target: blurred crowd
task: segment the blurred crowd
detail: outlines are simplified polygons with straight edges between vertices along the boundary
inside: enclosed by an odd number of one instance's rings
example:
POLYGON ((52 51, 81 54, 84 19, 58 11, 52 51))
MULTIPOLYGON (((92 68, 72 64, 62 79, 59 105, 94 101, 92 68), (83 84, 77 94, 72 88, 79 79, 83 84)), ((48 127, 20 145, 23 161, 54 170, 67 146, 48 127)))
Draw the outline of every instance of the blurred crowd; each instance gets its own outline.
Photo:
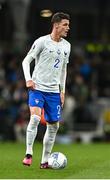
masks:
MULTIPOLYGON (((70 62, 68 65, 68 72, 66 86, 66 98, 63 113, 62 125, 59 133, 80 132, 82 131, 91 132, 96 129, 97 125, 106 132, 108 138, 110 135, 110 113, 109 105, 108 101, 110 97, 110 47, 109 43, 104 41, 99 43, 97 42, 93 42, 90 44, 87 42, 79 43, 75 43, 71 38, 72 50, 70 58, 70 62), (103 108, 105 104, 108 110, 104 117, 101 113, 103 108), (105 117, 106 121, 105 130, 102 122, 105 117), (104 101, 98 102, 103 99, 104 101)), ((28 26, 27 31, 25 26, 26 20, 26 8, 22 8, 28 6, 29 1, 21 0, 8 0, 14 2, 9 5, 6 0, 2 0, 0 7, 0 25, 2 22, 2 26, 0 28, 0 140, 17 140, 21 142, 25 142, 25 135, 27 124, 29 120, 29 111, 27 103, 28 99, 28 95, 27 90, 25 86, 25 82, 23 73, 22 68, 22 61, 29 49, 34 38, 39 35, 40 32, 38 28, 39 33, 34 34, 35 30, 34 29, 35 22, 33 21, 32 12, 32 6, 29 12, 31 14, 30 18, 28 22, 33 22, 28 26), (20 11, 20 15, 18 18, 18 11, 20 11), (14 6, 15 3, 16 9, 14 6)), ((43 129, 41 126, 41 130, 43 133, 43 129)), ((34 12, 36 12, 34 8, 34 12)), ((32 68, 33 70, 33 63, 32 68)))
POLYGON ((24 78, 23 76, 21 64, 21 60, 22 58, 16 54, 10 52, 6 52, 6 51, 0 54, 0 119, 1 123, 0 130, 1 138, 6 139, 15 139, 14 128, 17 132, 19 127, 15 126, 18 124, 23 127, 22 132, 25 127, 27 123, 27 121, 29 117, 27 103, 27 94, 25 86, 24 78))

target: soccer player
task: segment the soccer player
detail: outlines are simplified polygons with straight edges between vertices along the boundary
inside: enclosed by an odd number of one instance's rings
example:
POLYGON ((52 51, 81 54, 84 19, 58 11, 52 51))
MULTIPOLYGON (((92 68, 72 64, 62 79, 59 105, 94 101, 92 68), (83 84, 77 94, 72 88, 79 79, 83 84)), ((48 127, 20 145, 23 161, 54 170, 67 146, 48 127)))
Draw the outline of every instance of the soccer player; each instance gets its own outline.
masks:
POLYGON ((70 18, 68 14, 62 12, 58 12, 53 15, 51 20, 52 26, 52 30, 50 34, 41 37, 36 40, 35 41, 27 55, 22 62, 24 74, 26 82, 26 86, 29 91, 29 98, 30 120, 27 128, 26 139, 26 154, 22 164, 29 166, 32 164, 33 146, 35 138, 37 134, 38 127, 41 117, 41 110, 44 109, 46 122, 47 122, 46 126, 46 131, 43 140, 43 149, 41 161, 40 168, 44 169, 48 168, 48 159, 52 150, 55 140, 56 134, 58 130, 59 126, 59 121, 61 118, 61 111, 64 103, 65 95, 65 86, 67 70, 67 63, 69 62, 70 48, 70 43, 64 39, 66 37, 69 30, 69 26, 70 18), (30 69, 30 63, 35 59, 35 65, 33 73, 31 78, 30 69))

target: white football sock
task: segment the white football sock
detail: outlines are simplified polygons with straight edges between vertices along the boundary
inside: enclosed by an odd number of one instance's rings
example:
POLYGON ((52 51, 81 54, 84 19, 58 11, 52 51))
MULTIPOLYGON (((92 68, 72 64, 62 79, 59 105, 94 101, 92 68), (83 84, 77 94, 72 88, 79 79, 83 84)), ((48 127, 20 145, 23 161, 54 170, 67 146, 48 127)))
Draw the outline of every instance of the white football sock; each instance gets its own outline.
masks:
POLYGON ((38 127, 40 120, 40 116, 36 115, 31 115, 29 124, 28 124, 26 136, 26 154, 30 154, 33 155, 33 144, 37 134, 38 127))
POLYGON ((55 140, 56 134, 58 130, 59 126, 59 122, 58 122, 54 124, 47 124, 47 128, 44 136, 43 143, 43 149, 41 163, 43 163, 48 162, 48 159, 52 150, 55 140))

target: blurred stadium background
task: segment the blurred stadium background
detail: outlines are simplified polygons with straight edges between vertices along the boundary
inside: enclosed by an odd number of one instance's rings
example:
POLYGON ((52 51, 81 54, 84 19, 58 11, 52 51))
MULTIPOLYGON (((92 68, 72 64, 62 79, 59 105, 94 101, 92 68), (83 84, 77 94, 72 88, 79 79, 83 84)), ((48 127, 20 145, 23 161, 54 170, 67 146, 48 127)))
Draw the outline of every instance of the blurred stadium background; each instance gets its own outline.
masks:
MULTIPOLYGON (((10 0, 0 0, 0 141, 12 141, 25 142, 25 133, 29 117, 29 112, 27 104, 27 91, 25 87, 25 83, 21 65, 22 61, 35 39, 50 32, 50 20, 52 14, 58 11, 63 11, 69 13, 71 17, 70 32, 68 38, 67 38, 72 45, 72 50, 70 58, 70 62, 68 68, 68 73, 66 91, 66 98, 61 125, 56 141, 59 143, 64 143, 66 144, 76 142, 81 142, 85 143, 94 142, 110 142, 110 1, 108 0, 65 0, 10 0)), ((41 141, 46 127, 40 124, 39 129, 38 140, 41 141)), ((33 68, 33 62, 32 64, 32 70, 33 68)))

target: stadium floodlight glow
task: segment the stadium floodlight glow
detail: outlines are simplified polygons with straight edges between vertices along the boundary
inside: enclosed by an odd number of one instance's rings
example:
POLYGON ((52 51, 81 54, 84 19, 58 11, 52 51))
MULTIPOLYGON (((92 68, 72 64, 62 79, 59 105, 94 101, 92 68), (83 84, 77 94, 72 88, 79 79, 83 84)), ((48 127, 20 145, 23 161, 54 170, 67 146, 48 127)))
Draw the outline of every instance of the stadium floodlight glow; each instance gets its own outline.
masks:
POLYGON ((42 17, 51 17, 52 15, 52 11, 48 9, 43 9, 45 10, 41 10, 40 15, 42 17))

